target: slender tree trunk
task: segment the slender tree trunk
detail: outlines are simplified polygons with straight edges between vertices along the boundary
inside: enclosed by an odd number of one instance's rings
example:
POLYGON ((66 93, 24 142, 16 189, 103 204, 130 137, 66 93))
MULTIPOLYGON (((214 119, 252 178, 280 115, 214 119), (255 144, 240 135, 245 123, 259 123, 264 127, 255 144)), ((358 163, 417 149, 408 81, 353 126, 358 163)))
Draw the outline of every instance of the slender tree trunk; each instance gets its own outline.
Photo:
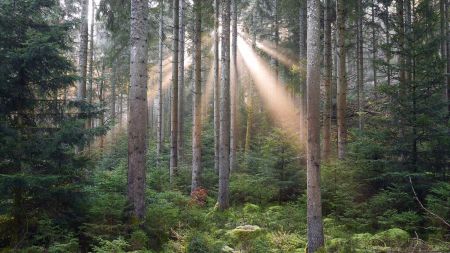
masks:
POLYGON ((159 75, 158 82, 157 105, 157 124, 156 129, 157 137, 156 135, 157 149, 157 164, 159 167, 161 160, 162 147, 163 137, 162 133, 163 123, 162 119, 163 113, 163 95, 162 91, 163 73, 163 30, 164 24, 163 20, 164 16, 163 17, 164 9, 164 0, 160 0, 159 27, 159 75))
MULTIPOLYGON (((397 0, 397 13, 398 33, 399 37, 398 41, 399 45, 399 51, 403 53, 404 53, 404 31, 405 27, 404 20, 404 4, 403 0, 397 0)), ((400 93, 403 93, 404 89, 405 75, 405 60, 401 53, 398 55, 399 59, 399 77, 400 93)))
POLYGON ((219 40, 220 40, 218 31, 219 27, 219 0, 214 0, 214 60, 214 152, 215 156, 214 160, 215 170, 218 174, 219 170, 219 147, 220 125, 220 101, 219 103, 220 98, 220 94, 219 71, 219 40))
POLYGON ((220 211, 229 208, 229 177, 230 163, 229 159, 230 149, 230 0, 221 0, 222 6, 222 23, 221 46, 221 65, 222 69, 221 84, 220 111, 220 126, 219 149, 219 184, 218 203, 220 211))
POLYGON ((170 161, 170 184, 173 186, 175 182, 175 178, 178 172, 178 150, 177 152, 178 144, 177 145, 178 137, 178 74, 178 60, 179 52, 178 48, 179 44, 179 0, 173 0, 173 51, 172 74, 171 107, 171 129, 170 134, 171 138, 170 161))
POLYGON ((325 97, 323 117, 323 131, 324 135, 323 140, 323 158, 326 162, 329 158, 331 149, 331 127, 332 93, 331 89, 332 77, 332 59, 331 36, 331 0, 325 0, 324 17, 324 75, 325 97))
POLYGON ((78 82, 77 93, 77 100, 85 100, 86 98, 87 67, 88 41, 88 16, 89 0, 82 0, 81 5, 81 14, 80 37, 80 44, 78 64, 78 70, 80 78, 78 82))
POLYGON ((320 88, 320 0, 308 0, 308 43, 307 74, 307 100, 308 108, 307 112, 308 124, 308 130, 307 134, 308 138, 307 147, 307 225, 308 247, 308 252, 312 253, 315 252, 324 245, 324 240, 321 201, 320 180, 320 88))
POLYGON ((119 103, 119 109, 118 118, 119 124, 119 128, 122 128, 123 111, 123 93, 124 92, 120 91, 119 100, 118 105, 119 103))
POLYGON ((237 59, 237 15, 238 17, 237 8, 237 0, 232 0, 232 9, 233 7, 232 16, 233 21, 232 24, 232 39, 231 43, 232 45, 231 60, 232 68, 231 66, 232 71, 231 78, 232 76, 231 87, 231 120, 230 125, 231 123, 230 136, 230 171, 236 169, 237 163, 236 157, 237 139, 237 90, 238 82, 237 59))
POLYGON ((178 160, 182 160, 183 150, 183 143, 184 107, 184 64, 185 42, 185 23, 184 19, 185 7, 185 0, 179 0, 179 56, 178 69, 179 67, 178 73, 179 77, 178 78, 178 115, 177 146, 178 144, 177 150, 178 154, 177 155, 178 160))
MULTIPOLYGON (((246 159, 251 149, 252 129, 253 125, 254 113, 254 109, 253 98, 254 94, 253 85, 254 85, 251 80, 248 85, 247 98, 247 114, 246 131, 244 149, 246 159)), ((256 51, 256 31, 255 29, 252 35, 252 49, 256 51)), ((254 24, 254 16, 252 13, 252 24, 254 24)))
POLYGON ((376 99, 378 98, 377 85, 378 87, 377 80, 377 68, 376 64, 377 58, 377 40, 376 35, 377 37, 376 31, 375 14, 376 16, 375 9, 375 0, 372 0, 371 12, 372 24, 372 62, 373 78, 374 94, 376 99))
POLYGON ((338 67, 337 100, 337 116, 338 138, 338 159, 345 159, 347 137, 346 118, 346 102, 347 87, 346 64, 346 57, 345 34, 345 0, 336 0, 337 8, 337 29, 338 37, 337 35, 338 51, 338 67))
POLYGON ((307 116, 306 118, 307 112, 307 100, 306 77, 306 73, 307 65, 306 66, 307 51, 307 0, 300 0, 299 27, 300 31, 299 33, 300 37, 299 42, 299 47, 300 69, 300 114, 301 118, 300 125, 301 132, 302 146, 305 147, 307 140, 307 116))
MULTIPOLYGON (((273 39, 275 46, 275 50, 278 51, 279 43, 279 18, 278 16, 279 2, 278 0, 274 0, 273 15, 272 13, 274 25, 273 23, 273 39)), ((275 72, 276 80, 276 81, 278 85, 279 75, 279 64, 278 60, 274 57, 271 58, 271 63, 273 66, 275 72)))
POLYGON ((363 105, 364 90, 363 86, 364 84, 363 61, 363 15, 362 0, 357 0, 357 88, 358 110, 358 127, 361 131, 363 127, 363 113, 362 115, 363 105))
MULTIPOLYGON (((99 89, 99 102, 102 108, 105 106, 104 101, 104 83, 105 83, 104 79, 105 65, 103 64, 102 63, 101 78, 102 76, 99 89)), ((105 120, 103 109, 102 112, 100 114, 100 126, 101 128, 104 127, 104 118, 105 120)), ((101 135, 100 138, 100 148, 103 149, 104 145, 104 135, 101 135)))
MULTIPOLYGON (((449 71, 450 64, 449 60, 450 58, 448 54, 448 44, 449 40, 448 33, 448 0, 440 0, 440 22, 441 44, 441 56, 445 61, 443 72, 445 76, 445 81, 443 87, 443 95, 444 103, 448 105, 448 91, 450 78, 447 74, 449 71)), ((450 107, 448 107, 449 111, 450 113, 450 107)))
POLYGON ((148 1, 144 0, 131 0, 131 6, 130 53, 130 78, 128 132, 128 189, 127 194, 128 200, 132 207, 134 217, 142 221, 145 216, 145 195, 146 163, 146 157, 147 113, 147 67, 148 45, 148 1))
POLYGON ((411 17, 412 12, 411 11, 411 2, 410 0, 406 0, 404 1, 405 23, 405 37, 404 39, 406 51, 407 53, 405 57, 406 70, 405 73, 406 82, 411 82, 412 78, 413 71, 412 66, 411 45, 412 36, 411 17))
POLYGON ((194 0, 194 13, 195 17, 194 34, 194 81, 193 115, 192 150, 192 173, 191 194, 200 186, 200 177, 202 168, 201 165, 201 133, 202 129, 201 110, 202 93, 201 74, 201 67, 202 69, 201 59, 201 0, 194 0))
POLYGON ((250 83, 249 86, 248 91, 249 89, 247 101, 248 102, 247 109, 247 114, 246 133, 244 151, 246 156, 248 155, 251 149, 251 139, 254 113, 253 104, 253 95, 254 97, 252 83, 250 83))
POLYGON ((387 4, 385 7, 384 13, 385 11, 385 16, 386 36, 386 43, 388 46, 385 53, 386 55, 387 69, 387 85, 390 86, 391 84, 391 68, 390 64, 391 56, 391 52, 389 48, 390 46, 391 41, 390 38, 390 30, 389 7, 387 4))
MULTIPOLYGON (((91 30, 90 34, 90 38, 89 45, 90 43, 89 49, 90 47, 89 54, 89 74, 88 81, 89 79, 88 92, 88 100, 89 104, 92 104, 93 88, 93 74, 94 54, 94 30, 95 16, 94 18, 95 10, 95 1, 92 1, 91 25, 90 30, 91 30)), ((87 124, 89 128, 93 128, 92 123, 93 125, 92 119, 90 116, 87 124)))
POLYGON ((111 93, 111 120, 115 121, 116 117, 116 92, 117 70, 117 62, 115 59, 112 64, 113 64, 112 68, 111 93))
POLYGON ((446 1, 444 6, 445 10, 445 20, 447 20, 445 27, 446 45, 446 77, 445 75, 446 81, 446 90, 447 96, 446 100, 448 111, 447 121, 450 117, 450 102, 449 104, 450 96, 450 75, 449 77, 450 71, 450 36, 449 21, 448 21, 450 17, 449 10, 450 9, 448 0, 446 1))

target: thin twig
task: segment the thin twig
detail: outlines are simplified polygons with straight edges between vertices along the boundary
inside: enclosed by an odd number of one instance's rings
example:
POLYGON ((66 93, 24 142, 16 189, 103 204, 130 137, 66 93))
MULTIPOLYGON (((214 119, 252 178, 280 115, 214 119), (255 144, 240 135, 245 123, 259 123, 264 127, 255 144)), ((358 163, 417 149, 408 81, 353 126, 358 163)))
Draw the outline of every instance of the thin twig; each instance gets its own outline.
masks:
POLYGON ((409 175, 409 180, 412 190, 414 194, 415 198, 421 207, 423 209, 430 214, 439 220, 447 226, 450 227, 450 225, 445 219, 434 213, 425 207, 419 199, 413 186, 411 177, 409 175))

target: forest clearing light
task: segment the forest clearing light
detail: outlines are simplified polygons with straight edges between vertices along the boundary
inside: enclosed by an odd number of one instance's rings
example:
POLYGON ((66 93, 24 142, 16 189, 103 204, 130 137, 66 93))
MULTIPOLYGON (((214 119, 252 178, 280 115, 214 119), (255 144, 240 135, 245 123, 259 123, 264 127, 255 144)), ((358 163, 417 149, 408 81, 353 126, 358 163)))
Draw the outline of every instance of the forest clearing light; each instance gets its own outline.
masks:
POLYGON ((238 50, 255 84, 257 90, 268 109, 276 124, 289 133, 299 137, 298 133, 299 131, 299 113, 298 108, 289 94, 286 90, 283 84, 278 84, 275 73, 271 70, 269 65, 259 56, 254 51, 243 38, 239 36, 238 39, 238 50))

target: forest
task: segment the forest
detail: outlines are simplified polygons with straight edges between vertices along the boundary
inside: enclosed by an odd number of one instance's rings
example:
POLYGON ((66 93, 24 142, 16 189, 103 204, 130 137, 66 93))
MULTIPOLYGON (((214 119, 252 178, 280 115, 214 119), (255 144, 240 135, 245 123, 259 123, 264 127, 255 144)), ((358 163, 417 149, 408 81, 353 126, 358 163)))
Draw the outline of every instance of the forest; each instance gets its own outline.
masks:
POLYGON ((446 0, 0 0, 0 252, 37 253, 120 253, 124 252, 147 253, 379 253, 450 252, 450 2, 446 0))

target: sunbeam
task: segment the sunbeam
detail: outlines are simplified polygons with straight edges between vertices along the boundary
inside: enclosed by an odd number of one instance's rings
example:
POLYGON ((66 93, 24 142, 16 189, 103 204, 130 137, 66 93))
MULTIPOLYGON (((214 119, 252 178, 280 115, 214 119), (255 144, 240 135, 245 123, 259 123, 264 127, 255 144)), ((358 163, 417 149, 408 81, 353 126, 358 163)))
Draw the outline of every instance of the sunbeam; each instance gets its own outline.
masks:
POLYGON ((277 85, 276 77, 268 64, 263 61, 261 57, 257 55, 251 47, 240 35, 238 38, 238 50, 242 57, 244 63, 249 71, 249 73, 253 79, 256 87, 271 115, 274 119, 277 125, 291 134, 297 136, 299 142, 300 140, 298 133, 299 131, 299 111, 292 98, 282 85, 277 85))
POLYGON ((261 41, 263 42, 256 42, 256 46, 263 51, 272 57, 273 57, 281 63, 287 67, 291 67, 294 65, 298 65, 298 58, 293 53, 288 50, 277 47, 271 43, 266 41, 261 41))
POLYGON ((214 70, 214 62, 212 61, 209 68, 208 75, 206 82, 204 91, 202 99, 202 107, 201 109, 203 117, 203 120, 206 120, 208 113, 208 108, 210 104, 212 95, 213 93, 214 70))

